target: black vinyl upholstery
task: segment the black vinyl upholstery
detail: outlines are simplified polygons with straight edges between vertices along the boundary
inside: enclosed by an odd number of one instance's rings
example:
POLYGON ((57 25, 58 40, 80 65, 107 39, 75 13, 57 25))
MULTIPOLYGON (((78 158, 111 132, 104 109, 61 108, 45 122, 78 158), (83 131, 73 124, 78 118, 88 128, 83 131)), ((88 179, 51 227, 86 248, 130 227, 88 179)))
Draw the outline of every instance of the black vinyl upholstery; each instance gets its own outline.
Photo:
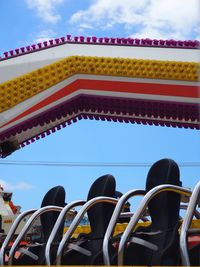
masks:
POLYGON ((190 262, 191 266, 200 266, 200 244, 198 244, 196 245, 189 250, 189 254, 190 262))
MULTIPOLYGON (((25 254, 23 254, 17 259, 13 260, 13 265, 44 265, 45 263, 45 246, 49 236, 59 215, 59 212, 51 211, 50 211, 41 215, 42 237, 41 244, 35 245, 28 248, 29 251, 38 257, 38 259, 36 260, 25 254)), ((41 207, 49 206, 50 205, 64 207, 65 205, 65 189, 61 186, 56 186, 49 190, 44 197, 42 202, 41 207)), ((63 230, 64 222, 60 229, 59 236, 56 238, 61 239, 63 230)), ((55 251, 51 253, 55 254, 55 251)))
MULTIPOLYGON (((154 250, 142 245, 134 243, 130 243, 125 250, 125 265, 145 265, 149 266, 154 265, 154 266, 158 265, 162 266, 166 265, 170 266, 179 264, 179 236, 178 232, 179 222, 180 197, 178 194, 171 192, 162 192, 151 200, 148 206, 149 211, 152 222, 149 227, 141 227, 131 236, 147 241, 156 246, 156 250, 154 250)), ((180 186, 181 185, 178 165, 171 159, 163 159, 153 164, 147 176, 146 185, 146 190, 147 192, 156 186, 163 184, 171 184, 180 186)))
MULTIPOLYGON (((56 186, 49 190, 44 197, 42 203, 41 202, 41 207, 44 207, 50 205, 58 206, 63 207, 65 206, 65 191, 64 187, 60 186, 56 186)), ((42 241, 46 243, 53 228, 59 215, 59 212, 54 212, 56 211, 52 212, 49 212, 42 214, 40 218, 41 220, 42 229, 43 235, 44 240, 42 241)), ((64 221, 60 231, 60 239, 59 237, 60 241, 62 237, 62 230, 64 226, 64 221)), ((58 240, 58 238, 55 239, 58 240)))
MULTIPOLYGON (((115 207, 113 204, 105 203, 98 203, 90 208, 87 213, 90 224, 91 229, 91 233, 87 235, 87 234, 80 235, 80 238, 74 241, 74 244, 77 244, 83 248, 87 249, 91 254, 91 256, 84 255, 77 251, 73 250, 67 250, 63 257, 62 262, 63 265, 103 265, 102 250, 103 238, 115 207)), ((115 178, 111 175, 108 174, 100 177, 93 183, 90 189, 88 194, 87 201, 91 199, 99 196, 114 197, 115 195, 115 186, 116 188, 115 178)))
MULTIPOLYGON (((114 205, 106 203, 98 203, 89 209, 87 213, 90 224, 91 230, 90 238, 93 239, 99 239, 103 238, 105 233, 111 217, 114 210, 114 205)), ((114 197, 115 193, 115 187, 116 185, 114 177, 111 175, 104 175, 96 180, 92 185, 90 189, 88 194, 87 201, 95 197, 102 196, 110 197, 114 197)))

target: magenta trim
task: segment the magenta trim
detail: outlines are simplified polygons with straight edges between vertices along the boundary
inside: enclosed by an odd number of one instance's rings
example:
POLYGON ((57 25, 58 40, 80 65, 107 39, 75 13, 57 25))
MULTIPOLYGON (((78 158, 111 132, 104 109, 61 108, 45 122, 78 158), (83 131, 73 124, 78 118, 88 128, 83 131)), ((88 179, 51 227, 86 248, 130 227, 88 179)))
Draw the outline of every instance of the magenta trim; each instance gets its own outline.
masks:
POLYGON ((70 119, 63 122, 61 124, 55 125, 50 129, 29 138, 19 145, 23 147, 57 131, 79 120, 85 119, 120 122, 141 124, 148 125, 155 125, 181 128, 200 129, 200 124, 199 106, 196 104, 189 104, 154 101, 115 98, 97 97, 82 95, 53 109, 49 110, 6 131, 0 135, 0 141, 5 141, 14 136, 21 133, 40 125, 43 126, 58 119, 64 118, 69 115, 80 113, 70 119), (152 119, 137 118, 140 114, 144 117, 145 115, 156 118, 161 117, 158 120, 152 119), (183 118, 187 121, 191 120, 191 123, 180 122, 183 118), (161 119, 166 115, 167 122, 161 119), (96 109, 98 113, 103 112, 106 114, 95 114, 96 109), (170 121, 171 118, 175 120, 179 120, 179 122, 170 121), (193 123, 196 119, 197 123, 193 123), (121 115, 127 116, 125 118, 121 115), (88 115, 89 110, 91 110, 88 115))
POLYGON ((130 46, 153 47, 173 48, 177 48, 200 49, 200 41, 196 40, 184 40, 186 41, 178 40, 163 40, 151 39, 147 38, 145 39, 131 38, 127 38, 101 37, 99 38, 94 36, 92 37, 77 36, 71 37, 71 35, 66 35, 66 37, 57 38, 46 41, 42 43, 34 44, 24 47, 20 48, 16 48, 15 50, 10 50, 8 53, 7 51, 3 53, 3 57, 0 57, 0 61, 29 53, 35 52, 41 50, 60 45, 67 43, 73 43, 84 44, 107 45, 111 45, 130 46))

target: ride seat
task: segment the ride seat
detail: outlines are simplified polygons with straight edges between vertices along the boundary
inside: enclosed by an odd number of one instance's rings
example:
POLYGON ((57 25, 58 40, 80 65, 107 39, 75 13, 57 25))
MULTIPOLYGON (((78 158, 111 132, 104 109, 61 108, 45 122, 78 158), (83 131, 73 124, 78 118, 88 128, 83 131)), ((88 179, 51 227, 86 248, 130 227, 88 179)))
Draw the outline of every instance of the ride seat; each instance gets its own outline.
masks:
MULTIPOLYGON (((90 224, 91 232, 88 234, 82 234, 76 239, 72 240, 72 243, 79 246, 87 251, 91 255, 86 255, 76 250, 66 248, 66 250, 62 258, 62 265, 103 265, 102 249, 103 241, 104 236, 114 210, 114 205, 109 203, 98 203, 93 206, 87 211, 88 219, 90 224)), ((100 177, 93 183, 90 189, 88 194, 87 201, 99 196, 103 196, 115 198, 115 186, 116 188, 115 178, 111 175, 108 174, 100 177)))
MULTIPOLYGON (((178 234, 179 222, 180 195, 173 192, 162 192, 154 197, 149 203, 148 208, 152 223, 147 227, 139 227, 130 239, 125 250, 124 257, 124 265, 131 265, 164 266, 162 265, 168 266, 177 265, 179 262, 179 232, 178 234)), ((170 184, 178 186, 181 186, 179 168, 175 161, 168 159, 162 159, 152 165, 147 176, 146 185, 146 192, 159 185, 166 184, 170 184)))
MULTIPOLYGON (((45 246, 55 223, 58 217, 59 213, 59 212, 54 211, 50 211, 45 213, 44 213, 40 216, 42 232, 42 237, 40 241, 40 244, 34 245, 29 247, 26 254, 22 254, 18 259, 14 259, 13 261, 13 265, 44 265, 45 263, 45 246), (33 255, 34 256, 32 258, 31 255, 33 255), (36 257, 34 257, 35 254, 36 257)), ((49 190, 45 195, 43 199, 41 204, 41 208, 47 206, 51 206, 49 205, 64 207, 65 205, 65 189, 61 186, 56 186, 49 190)), ((64 225, 64 221, 62 226, 61 224, 60 230, 57 237, 59 241, 60 240, 61 240, 63 232, 64 225)), ((52 253, 54 254, 57 252, 52 250, 52 253)))

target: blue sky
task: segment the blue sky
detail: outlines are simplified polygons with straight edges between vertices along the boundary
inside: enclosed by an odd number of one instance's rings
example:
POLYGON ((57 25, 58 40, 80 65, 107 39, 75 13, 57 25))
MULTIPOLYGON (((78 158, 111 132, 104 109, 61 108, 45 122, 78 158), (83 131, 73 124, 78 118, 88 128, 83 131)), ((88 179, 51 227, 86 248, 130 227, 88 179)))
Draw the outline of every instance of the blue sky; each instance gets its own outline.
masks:
MULTIPOLYGON (((1 0, 0 5, 1 14, 0 21, 0 56, 5 51, 30 44, 69 34, 73 35, 96 36, 133 36, 137 38, 145 37, 162 39, 199 39, 199 26, 198 21, 199 7, 198 0, 122 0, 1 0)), ((186 162, 200 162, 199 151, 200 146, 199 137, 199 131, 164 127, 147 126, 132 124, 82 120, 50 136, 20 150, 1 162, 12 161, 43 161, 76 162, 99 162, 152 163, 164 157, 169 157, 181 163, 186 162)), ((21 205, 23 210, 34 207, 39 207, 43 196, 48 189, 59 184, 64 186, 66 190, 66 202, 78 199, 85 199, 91 184, 95 179, 104 174, 109 173, 115 176, 118 190, 125 192, 134 188, 144 188, 146 177, 149 167, 52 167, 30 166, 13 166, 1 164, 0 182, 5 188, 14 192, 14 203, 21 205)), ((181 167, 181 174, 183 185, 192 188, 199 180, 200 167, 181 167)))

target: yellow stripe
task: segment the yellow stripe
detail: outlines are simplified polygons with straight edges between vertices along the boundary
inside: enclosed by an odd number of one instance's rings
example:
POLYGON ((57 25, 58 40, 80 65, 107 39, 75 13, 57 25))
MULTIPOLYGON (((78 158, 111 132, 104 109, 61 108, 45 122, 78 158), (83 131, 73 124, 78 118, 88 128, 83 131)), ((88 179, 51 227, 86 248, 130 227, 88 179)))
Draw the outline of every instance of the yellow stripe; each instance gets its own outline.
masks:
POLYGON ((14 106, 35 95, 66 79, 71 76, 77 74, 87 74, 102 75, 119 76, 137 78, 166 79, 171 80, 199 81, 199 75, 200 64, 196 62, 186 62, 164 61, 153 60, 131 59, 96 57, 76 56, 72 56, 56 62, 4 83, 0 84, 0 112, 7 110, 14 106))
POLYGON ((195 219, 197 220, 192 220, 191 227, 192 228, 199 228, 200 230, 200 220, 199 220, 195 219))
MULTIPOLYGON (((84 226, 78 226, 75 231, 73 235, 73 237, 77 237, 80 233, 90 233, 90 226, 86 225, 82 225, 84 226)), ((122 233, 126 228, 128 224, 127 223, 123 223, 121 224, 117 224, 115 228, 114 235, 116 235, 122 233)), ((191 228, 200 228, 200 220, 194 219, 191 224, 191 228)), ((150 225, 150 222, 142 222, 138 223, 137 227, 146 227, 150 225)), ((66 227, 65 226, 64 232, 66 232, 68 228, 66 227)))

